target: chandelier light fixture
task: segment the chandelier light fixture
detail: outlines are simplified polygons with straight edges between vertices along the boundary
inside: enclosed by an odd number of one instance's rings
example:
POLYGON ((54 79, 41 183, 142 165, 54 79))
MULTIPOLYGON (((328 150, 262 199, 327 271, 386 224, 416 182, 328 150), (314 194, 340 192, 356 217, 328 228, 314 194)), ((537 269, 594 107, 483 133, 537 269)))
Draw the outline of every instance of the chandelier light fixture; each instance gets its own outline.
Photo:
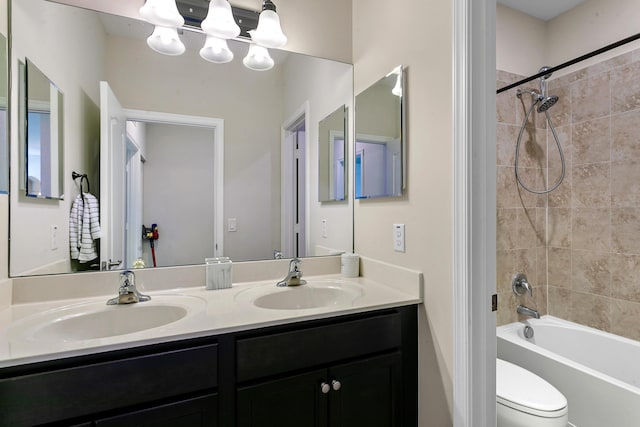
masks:
MULTIPOLYGON (((226 43, 230 39, 237 39, 241 33, 228 0, 210 0, 206 16, 199 25, 206 36, 204 44, 200 51, 200 56, 207 61, 220 64, 232 61, 235 56, 226 43)), ((158 53, 174 56, 184 53, 185 47, 180 38, 177 30, 184 25, 185 20, 179 11, 175 0, 146 0, 145 4, 139 10, 140 15, 144 20, 156 26, 153 32, 147 39, 148 46, 158 53)), ((243 60, 243 64, 250 69, 258 71, 265 71, 274 67, 274 61, 269 54, 268 48, 280 48, 286 44, 287 38, 282 31, 275 4, 270 0, 263 0, 262 8, 256 28, 248 31, 251 38, 247 55, 243 60)))

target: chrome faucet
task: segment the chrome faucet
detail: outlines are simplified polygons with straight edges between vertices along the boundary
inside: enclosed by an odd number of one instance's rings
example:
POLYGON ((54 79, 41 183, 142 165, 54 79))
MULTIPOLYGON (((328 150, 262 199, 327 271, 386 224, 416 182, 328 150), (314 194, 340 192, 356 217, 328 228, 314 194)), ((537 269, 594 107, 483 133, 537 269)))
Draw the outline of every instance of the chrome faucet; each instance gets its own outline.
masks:
POLYGON ((517 308, 517 313, 538 319, 540 318, 540 316, 537 310, 533 309, 530 308, 523 305, 518 305, 517 308))
POLYGON ((128 304, 140 302, 149 301, 152 297, 140 293, 137 289, 135 283, 135 275, 133 271, 129 270, 126 270, 120 273, 120 284, 118 292, 118 296, 108 300, 106 305, 128 304))
POLYGON ((297 258, 293 258, 290 262, 289 267, 289 271, 286 277, 282 280, 277 283, 277 286, 281 287, 290 286, 297 286, 306 284, 305 280, 301 279, 302 275, 302 271, 300 269, 301 260, 297 258))

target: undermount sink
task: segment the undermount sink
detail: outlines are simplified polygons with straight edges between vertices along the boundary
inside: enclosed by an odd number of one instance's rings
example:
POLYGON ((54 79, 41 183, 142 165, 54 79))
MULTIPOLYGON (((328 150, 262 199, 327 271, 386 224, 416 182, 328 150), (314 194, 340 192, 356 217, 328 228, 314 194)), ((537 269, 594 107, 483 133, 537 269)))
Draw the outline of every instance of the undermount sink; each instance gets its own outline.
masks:
POLYGON ((279 287, 268 285, 253 288, 239 294, 240 298, 251 301, 254 306, 265 309, 282 310, 298 310, 331 307, 347 307, 352 306, 356 299, 363 295, 363 289, 355 283, 338 280, 326 280, 318 281, 310 280, 306 285, 286 287, 279 287))
POLYGON ((12 327, 11 334, 15 339, 34 341, 78 341, 114 337, 147 330, 171 324, 180 320, 204 308, 205 302, 200 298, 183 295, 161 295, 155 296, 149 301, 123 305, 106 305, 104 301, 75 304, 37 314, 24 319, 12 327))

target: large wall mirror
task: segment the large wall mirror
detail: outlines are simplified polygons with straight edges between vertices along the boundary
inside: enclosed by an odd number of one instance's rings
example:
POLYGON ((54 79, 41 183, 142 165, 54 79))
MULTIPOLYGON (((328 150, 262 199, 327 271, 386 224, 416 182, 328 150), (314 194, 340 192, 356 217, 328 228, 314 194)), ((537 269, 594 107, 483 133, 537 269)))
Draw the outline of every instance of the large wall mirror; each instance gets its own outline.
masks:
MULTIPOLYGON (((154 28, 146 22, 42 0, 11 0, 11 66, 17 73, 18 63, 29 57, 64 94, 63 155, 64 200, 43 200, 10 194, 10 276, 53 274, 107 268, 125 268, 141 257, 147 267, 152 266, 154 252, 157 267, 203 263, 206 256, 225 255, 236 261, 271 259, 279 252, 285 257, 335 254, 353 250, 353 202, 320 204, 318 190, 319 123, 339 105, 353 106, 353 65, 284 51, 270 50, 276 65, 269 71, 251 71, 241 63, 250 45, 233 39, 228 45, 236 57, 227 64, 213 64, 199 57, 205 35, 185 28, 180 36, 187 49, 182 56, 165 56, 150 49, 145 41, 154 28), (95 250, 82 260, 72 257, 69 222, 73 204, 83 192, 95 197, 99 205, 102 232, 95 235, 95 250), (295 164, 294 141, 303 149, 298 176, 294 177, 295 164), (152 252, 150 248, 155 223, 158 231, 152 252)), ((18 167, 11 168, 11 186, 19 185, 18 167)), ((11 165, 19 164, 17 149, 12 148, 11 165)), ((11 132, 11 147, 18 147, 18 135, 11 132)), ((15 84, 11 95, 18 97, 15 84)))
POLYGON ((355 150, 353 162, 354 166, 355 198, 360 199, 401 196, 406 183, 404 169, 405 144, 404 137, 403 94, 403 67, 399 66, 355 97, 355 150))
POLYGON ((26 113, 23 117, 25 123, 20 123, 18 127, 24 128, 25 141, 20 141, 24 146, 25 159, 23 172, 25 185, 26 197, 32 197, 54 199, 62 199, 64 195, 63 162, 64 158, 63 153, 63 96, 55 84, 32 62, 27 57, 25 69, 25 78, 19 82, 25 84, 25 88, 19 92, 26 94, 26 113))
POLYGON ((318 147, 319 151, 319 186, 318 193, 320 202, 341 201, 345 200, 347 192, 347 178, 346 165, 348 164, 347 151, 347 107, 343 105, 319 122, 319 131, 318 135, 319 139, 318 147))

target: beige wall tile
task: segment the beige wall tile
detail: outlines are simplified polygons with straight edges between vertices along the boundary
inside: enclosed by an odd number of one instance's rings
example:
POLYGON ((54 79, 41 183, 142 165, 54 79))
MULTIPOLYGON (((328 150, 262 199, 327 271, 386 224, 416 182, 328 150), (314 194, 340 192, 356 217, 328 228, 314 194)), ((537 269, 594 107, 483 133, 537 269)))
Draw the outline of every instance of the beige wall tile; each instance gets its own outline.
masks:
POLYGON ((537 271, 536 248, 532 249, 522 249, 514 251, 514 257, 513 276, 517 273, 522 273, 526 275, 531 286, 538 286, 537 271))
POLYGON ((549 286, 552 286, 564 288, 571 288, 571 249, 555 248, 548 248, 548 257, 547 261, 548 265, 548 276, 549 286))
POLYGON ((518 175, 521 182, 517 187, 518 196, 521 206, 526 207, 544 207, 546 204, 546 195, 532 193, 524 189, 521 184, 523 184, 531 190, 536 191, 544 190, 545 186, 545 178, 546 172, 544 168, 528 168, 518 167, 518 175))
POLYGON ((611 302, 611 332, 615 334, 627 337, 636 340, 640 340, 640 304, 636 303, 614 299, 611 302))
POLYGON ((548 208, 548 223, 547 238, 550 246, 557 247, 567 248, 571 247, 571 218, 572 210, 568 208, 548 208))
POLYGON ((537 274, 538 286, 547 286, 548 284, 547 278, 548 274, 547 263, 547 250, 546 246, 541 246, 536 249, 536 258, 537 274))
POLYGON ((496 170, 496 198, 497 208, 516 208, 522 206, 518 190, 513 167, 498 166, 496 170))
POLYGON ((530 249, 535 248, 544 242, 545 234, 545 223, 543 219, 544 216, 542 208, 524 208, 522 209, 518 209, 518 221, 517 240, 516 242, 517 248, 524 249, 530 249))
MULTIPOLYGON (((547 143, 546 136, 546 130, 530 126, 526 126, 522 134, 519 152, 518 162, 520 167, 537 168, 546 168, 546 147, 547 143)), ((515 145, 521 128, 521 126, 519 126, 513 140, 515 145)))
POLYGON ((611 110, 614 112, 620 112, 629 111, 640 107, 640 62, 635 62, 626 66, 620 67, 610 72, 611 80, 611 110))
POLYGON ((609 251, 611 247, 611 229, 610 208, 575 208, 572 212, 572 247, 575 249, 585 249, 603 252, 609 251))
POLYGON ((611 254, 611 296, 614 298, 640 303, 640 256, 627 254, 611 254))
POLYGON ((610 115, 610 106, 611 94, 608 73, 603 73, 592 77, 582 79, 571 85, 572 122, 576 123, 594 119, 610 115))
POLYGON ((496 126, 496 139, 497 143, 496 150, 496 161, 498 166, 508 166, 513 167, 514 165, 516 145, 519 129, 518 125, 502 123, 498 123, 496 126))
MULTIPOLYGON (((501 93, 496 96, 496 117, 498 123, 516 124, 516 103, 517 99, 515 94, 515 90, 510 90, 501 93)), ((509 83, 497 81, 496 87, 500 88, 505 86, 509 83)))
POLYGON ((608 116, 579 123, 574 123, 572 130, 572 165, 575 166, 580 164, 610 161, 610 119, 608 116))
POLYGON ((512 291, 501 293, 498 294, 498 309, 496 323, 497 321, 497 326, 515 322, 518 320, 516 309, 517 305, 516 298, 512 291))
POLYGON ((640 159, 624 160, 611 162, 611 207, 640 207, 640 159))
POLYGON ((515 249, 517 241, 518 209, 497 209, 497 216, 496 231, 497 239, 496 246, 497 250, 506 250, 515 249))
POLYGON ((640 254, 640 208, 611 208, 611 227, 612 247, 614 251, 623 253, 640 254))
POLYGON ((606 296, 611 296, 611 277, 610 254, 604 253, 581 250, 573 250, 571 254, 572 256, 571 266, 572 270, 571 284, 572 290, 582 292, 606 296))
MULTIPOLYGON (((572 164, 572 125, 558 126, 554 124, 554 128, 562 149, 563 151, 566 167, 570 168, 572 164)), ((556 141, 550 128, 547 132, 548 167, 560 169, 561 167, 561 159, 558 151, 556 141)))
POLYGON ((572 291, 571 302, 571 316, 570 320, 580 324, 596 328, 605 331, 610 331, 611 327, 610 312, 610 298, 602 296, 579 292, 572 291))
POLYGON ((559 87, 549 88, 548 95, 554 96, 558 96, 558 101, 552 108, 548 110, 551 121, 554 127, 562 127, 571 123, 571 113, 572 107, 570 86, 561 86, 559 87))
MULTIPOLYGON (((528 93, 524 93, 518 101, 516 108, 516 123, 522 124, 532 104, 532 96, 528 93)), ((541 114, 536 111, 537 106, 534 106, 530 113, 528 117, 527 124, 528 127, 543 129, 546 129, 547 123, 544 114, 541 114)))
POLYGON ((612 161, 613 160, 640 159, 640 147, 638 130, 640 129, 640 109, 620 114, 616 114, 611 117, 611 133, 612 137, 611 154, 612 161))
POLYGON ((570 289, 566 288, 561 288, 553 286, 548 286, 548 305, 547 309, 549 314, 569 321, 572 317, 572 306, 571 301, 572 293, 570 289))
POLYGON ((574 166, 571 171, 572 175, 572 207, 579 208, 587 207, 592 208, 609 207, 611 202, 610 179, 610 161, 603 163, 594 163, 574 166))
POLYGON ((496 291, 499 293, 505 293, 511 290, 511 282, 514 271, 514 250, 498 250, 496 256, 496 291))

